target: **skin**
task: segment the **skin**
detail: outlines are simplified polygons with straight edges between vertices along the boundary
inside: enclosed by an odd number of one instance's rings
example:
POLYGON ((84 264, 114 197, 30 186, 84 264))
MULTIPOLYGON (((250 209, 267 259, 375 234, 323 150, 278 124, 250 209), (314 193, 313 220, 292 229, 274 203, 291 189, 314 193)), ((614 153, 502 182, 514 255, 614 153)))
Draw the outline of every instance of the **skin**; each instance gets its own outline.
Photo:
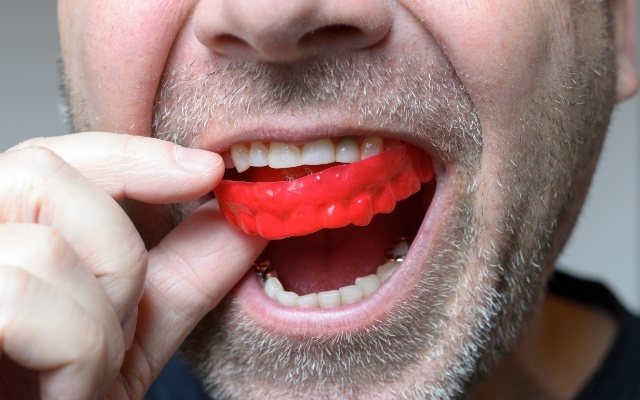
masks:
MULTIPOLYGON (((633 68, 633 1, 613 0, 600 8, 595 1, 455 1, 351 2, 193 1, 106 2, 86 0, 60 0, 59 5, 60 35, 70 113, 76 135, 27 141, 0 156, 2 207, 0 266, 0 395, 10 398, 88 398, 139 399, 179 345, 195 329, 185 348, 204 382, 219 394, 244 398, 301 394, 331 397, 461 397, 475 389, 475 398, 523 398, 541 393, 550 398, 571 398, 594 370, 615 333, 615 323, 596 311, 553 300, 543 301, 543 291, 554 262, 572 228, 592 176, 613 104, 635 94, 638 84, 633 68), (237 303, 225 303, 209 314, 245 273, 267 241, 238 233, 223 220, 215 204, 202 199, 222 178, 223 164, 214 151, 251 138, 247 132, 264 127, 290 133, 290 141, 305 139, 303 132, 329 120, 333 129, 352 127, 387 130, 430 151, 440 168, 440 198, 444 205, 431 237, 414 251, 415 284, 407 292, 430 312, 429 317, 398 306, 379 325, 425 328, 432 338, 416 338, 419 348, 401 340, 388 351, 399 356, 417 355, 410 363, 365 364, 366 368, 326 369, 328 380, 296 381, 319 353, 311 353, 300 371, 292 371, 291 379, 264 380, 265 371, 286 375, 285 368, 247 370, 245 374, 208 367, 208 361, 243 362, 242 356, 261 364, 246 338, 264 334, 273 346, 305 345, 313 334, 301 327, 294 337, 254 325, 250 310, 237 303), (377 98, 360 96, 356 86, 320 98, 288 81, 289 92, 274 87, 290 68, 301 77, 309 60, 325 60, 338 59, 337 76, 353 73, 343 61, 370 62, 383 74, 399 65, 411 76, 434 80, 432 108, 400 119, 369 107, 377 98), (224 72, 209 77, 217 92, 198 92, 198 78, 210 73, 213 65, 224 72), (375 380, 369 372, 384 369, 395 376, 391 381, 375 380), (205 333, 211 327, 230 336, 228 343, 205 333), (613 37, 607 37, 607 11, 614 15, 613 37), (226 85, 232 79, 249 85, 235 92, 226 85), (257 83, 242 80, 259 70, 265 77, 257 83), (269 95, 263 104, 254 99, 265 87, 269 95), (239 357, 225 353, 225 344, 240 350, 239 357), (188 149, 152 136, 207 150, 188 149), (555 348, 574 349, 561 358, 555 348), (193 111, 204 101, 208 114, 193 111), (323 29, 338 24, 359 29, 323 29), (335 107, 336 97, 349 107, 335 107), (523 384, 505 385, 512 378, 523 384)), ((391 84, 375 85, 402 100, 403 93, 390 74, 391 84)), ((337 339, 318 350, 330 353, 347 347, 337 339)), ((315 90, 330 79, 321 75, 310 87, 315 90)), ((350 348, 355 361, 364 355, 350 348)))

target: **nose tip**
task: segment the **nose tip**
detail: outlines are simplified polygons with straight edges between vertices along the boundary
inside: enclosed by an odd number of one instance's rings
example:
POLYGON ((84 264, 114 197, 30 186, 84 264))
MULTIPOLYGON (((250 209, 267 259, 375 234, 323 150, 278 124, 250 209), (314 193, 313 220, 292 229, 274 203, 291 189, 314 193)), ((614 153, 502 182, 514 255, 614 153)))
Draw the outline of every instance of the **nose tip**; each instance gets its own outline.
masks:
POLYGON ((289 62, 321 53, 353 51, 367 48, 381 41, 389 32, 391 25, 391 16, 388 8, 383 0, 204 0, 199 3, 194 15, 195 33, 199 41, 213 51, 234 58, 257 58, 265 61, 278 62, 289 62))

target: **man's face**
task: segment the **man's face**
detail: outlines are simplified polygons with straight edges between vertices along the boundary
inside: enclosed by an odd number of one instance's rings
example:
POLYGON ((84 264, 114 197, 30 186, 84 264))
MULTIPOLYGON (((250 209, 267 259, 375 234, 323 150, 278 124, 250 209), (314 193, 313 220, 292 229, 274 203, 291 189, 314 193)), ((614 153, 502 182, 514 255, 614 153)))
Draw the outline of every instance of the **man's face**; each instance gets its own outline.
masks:
MULTIPOLYGON (((437 179, 388 214, 376 217, 368 226, 325 230, 309 235, 271 242, 265 253, 286 288, 302 295, 347 286, 385 262, 385 252, 398 237, 416 235, 403 263, 381 287, 363 300, 344 306, 322 309, 283 306, 268 298, 251 270, 225 302, 205 318, 183 347, 209 391, 220 398, 295 398, 300 396, 326 398, 452 398, 466 391, 516 339, 523 325, 533 318, 554 261, 572 227, 589 182, 615 97, 615 65, 606 6, 597 1, 488 0, 466 1, 305 1, 293 2, 233 0, 114 2, 61 0, 59 5, 63 57, 71 116, 77 130, 104 130, 157 137, 222 153, 238 143, 281 142, 301 145, 329 137, 337 144, 343 136, 353 136, 357 142, 374 135, 414 144, 431 156, 437 179)), ((152 244, 170 228, 157 221, 176 220, 193 205, 163 207, 133 204, 130 215, 152 244)))

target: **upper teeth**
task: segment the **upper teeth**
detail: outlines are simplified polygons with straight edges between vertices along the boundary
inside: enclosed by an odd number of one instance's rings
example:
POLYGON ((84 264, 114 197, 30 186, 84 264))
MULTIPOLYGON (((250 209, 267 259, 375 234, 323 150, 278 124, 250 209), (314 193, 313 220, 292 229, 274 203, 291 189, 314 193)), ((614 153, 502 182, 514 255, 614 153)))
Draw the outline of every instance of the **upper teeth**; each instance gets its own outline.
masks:
POLYGON ((235 167, 239 173, 251 167, 262 167, 267 166, 278 169, 296 167, 302 165, 321 165, 335 162, 346 163, 353 163, 381 153, 386 145, 391 145, 390 141, 384 143, 383 138, 376 136, 365 136, 360 144, 352 137, 345 137, 336 142, 328 138, 322 139, 302 145, 278 142, 265 143, 261 142, 253 142, 249 144, 236 144, 231 147, 230 154, 226 154, 225 160, 228 168, 235 167))

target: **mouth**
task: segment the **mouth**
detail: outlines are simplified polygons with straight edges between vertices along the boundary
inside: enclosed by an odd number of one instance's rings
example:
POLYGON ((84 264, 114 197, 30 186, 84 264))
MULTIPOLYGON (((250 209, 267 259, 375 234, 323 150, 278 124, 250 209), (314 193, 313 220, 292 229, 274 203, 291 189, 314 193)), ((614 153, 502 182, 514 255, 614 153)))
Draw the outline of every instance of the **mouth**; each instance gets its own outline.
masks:
POLYGON ((375 136, 324 138, 303 144, 272 142, 256 142, 236 144, 222 154, 228 170, 221 185, 214 191, 225 217, 234 225, 248 233, 261 235, 272 240, 233 294, 255 319, 275 330, 312 334, 329 331, 342 332, 362 328, 386 315, 415 288, 424 269, 425 252, 434 228, 428 222, 438 190, 435 177, 437 170, 439 182, 445 180, 444 167, 436 163, 422 150, 402 141, 375 136), (301 192, 304 208, 297 199, 286 205, 288 197, 273 196, 279 189, 326 180, 330 183, 326 186, 301 192), (331 205, 351 203, 355 192, 365 194, 367 207, 346 206, 340 209, 338 221, 320 217, 331 205), (254 216, 265 210, 267 215, 289 215, 291 209, 302 210, 303 219, 278 218, 278 222, 254 216))

